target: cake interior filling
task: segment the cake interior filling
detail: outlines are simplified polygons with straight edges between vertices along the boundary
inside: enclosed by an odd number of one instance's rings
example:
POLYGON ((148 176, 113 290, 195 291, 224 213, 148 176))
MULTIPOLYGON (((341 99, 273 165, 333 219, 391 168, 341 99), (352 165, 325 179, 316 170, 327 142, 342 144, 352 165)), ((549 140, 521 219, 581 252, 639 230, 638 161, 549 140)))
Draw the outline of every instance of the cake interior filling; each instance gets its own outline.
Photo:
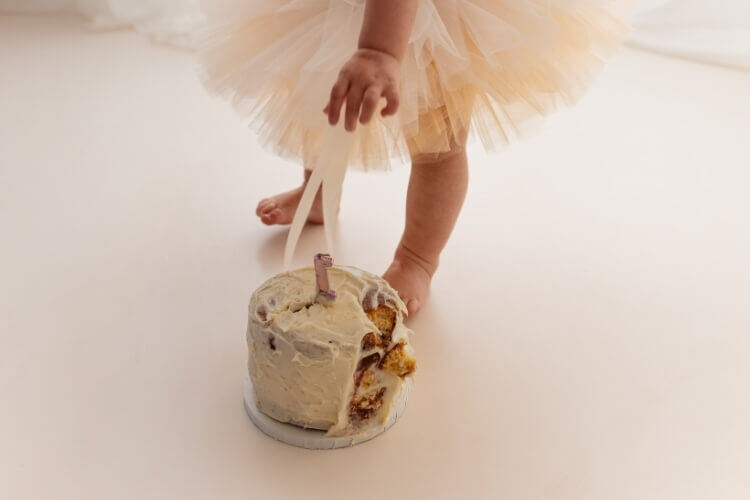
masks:
POLYGON ((350 425, 356 428, 361 426, 368 420, 379 414, 389 390, 388 378, 394 376, 403 378, 413 373, 416 367, 416 360, 406 351, 404 341, 394 341, 393 334, 397 320, 397 310, 388 304, 380 303, 373 307, 366 300, 363 308, 367 316, 375 326, 377 331, 369 332, 363 336, 361 344, 361 356, 354 374, 354 387, 349 407, 350 425))

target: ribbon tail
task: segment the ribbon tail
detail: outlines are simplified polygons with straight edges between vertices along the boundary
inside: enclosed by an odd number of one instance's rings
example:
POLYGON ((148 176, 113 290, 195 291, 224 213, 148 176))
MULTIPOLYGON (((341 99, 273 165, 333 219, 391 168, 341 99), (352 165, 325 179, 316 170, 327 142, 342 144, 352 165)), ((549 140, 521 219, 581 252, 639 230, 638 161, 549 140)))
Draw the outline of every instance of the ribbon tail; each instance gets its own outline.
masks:
POLYGON ((322 182, 324 172, 326 168, 326 163, 318 161, 315 166, 308 181, 293 218, 287 238, 284 256, 283 271, 289 271, 301 232, 308 218, 316 193, 322 182))
POLYGON ((342 188, 346 172, 349 153, 353 139, 353 134, 347 132, 342 126, 329 130, 327 137, 328 160, 322 183, 322 198, 324 225, 328 254, 335 254, 334 241, 338 225, 338 213, 342 192, 342 188))
POLYGON ((284 256, 283 268, 285 272, 290 269, 294 255, 300 236, 308 217, 318 189, 322 184, 323 200, 323 211, 326 239, 329 253, 333 253, 333 239, 337 222, 337 215, 350 147, 353 141, 353 134, 347 133, 342 127, 328 127, 323 138, 322 150, 316 162, 294 215, 287 238, 284 256))

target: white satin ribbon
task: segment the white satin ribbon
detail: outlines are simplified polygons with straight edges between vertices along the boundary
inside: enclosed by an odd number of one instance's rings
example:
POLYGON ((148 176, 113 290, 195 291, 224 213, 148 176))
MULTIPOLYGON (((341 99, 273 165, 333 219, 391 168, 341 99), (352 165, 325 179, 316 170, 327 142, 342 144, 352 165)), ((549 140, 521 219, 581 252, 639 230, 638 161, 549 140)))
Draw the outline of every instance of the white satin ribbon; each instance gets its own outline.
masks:
POLYGON ((322 186, 323 216, 327 247, 327 253, 334 255, 334 237, 338 219, 338 212, 349 155, 353 142, 354 134, 346 132, 342 123, 336 127, 327 127, 323 140, 321 153, 317 159, 294 216, 287 238, 284 256, 283 271, 289 271, 291 266, 293 257, 303 228, 309 215, 318 188, 322 186))

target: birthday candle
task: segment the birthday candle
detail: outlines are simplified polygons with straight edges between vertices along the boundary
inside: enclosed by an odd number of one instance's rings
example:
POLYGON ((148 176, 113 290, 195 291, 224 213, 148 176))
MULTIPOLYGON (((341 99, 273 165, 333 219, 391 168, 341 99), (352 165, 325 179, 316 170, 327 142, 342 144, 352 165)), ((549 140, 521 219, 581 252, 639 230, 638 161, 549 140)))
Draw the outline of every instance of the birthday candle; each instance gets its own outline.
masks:
POLYGON ((330 288, 329 280, 328 278, 327 269, 333 265, 332 257, 328 254, 319 253, 314 256, 314 265, 316 280, 317 296, 321 295, 329 299, 335 299, 336 295, 336 292, 330 288))

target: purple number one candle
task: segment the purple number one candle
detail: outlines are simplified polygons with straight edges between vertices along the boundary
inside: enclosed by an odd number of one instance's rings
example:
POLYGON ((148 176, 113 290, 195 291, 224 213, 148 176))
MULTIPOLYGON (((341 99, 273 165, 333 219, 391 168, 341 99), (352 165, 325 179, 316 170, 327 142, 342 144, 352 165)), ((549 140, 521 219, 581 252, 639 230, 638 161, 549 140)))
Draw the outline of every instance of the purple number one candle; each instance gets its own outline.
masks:
POLYGON ((335 299, 336 295, 336 292, 330 288, 327 272, 327 268, 331 267, 333 263, 332 257, 328 254, 319 254, 321 253, 315 255, 314 260, 314 266, 316 278, 317 292, 318 295, 322 295, 329 299, 335 299))

